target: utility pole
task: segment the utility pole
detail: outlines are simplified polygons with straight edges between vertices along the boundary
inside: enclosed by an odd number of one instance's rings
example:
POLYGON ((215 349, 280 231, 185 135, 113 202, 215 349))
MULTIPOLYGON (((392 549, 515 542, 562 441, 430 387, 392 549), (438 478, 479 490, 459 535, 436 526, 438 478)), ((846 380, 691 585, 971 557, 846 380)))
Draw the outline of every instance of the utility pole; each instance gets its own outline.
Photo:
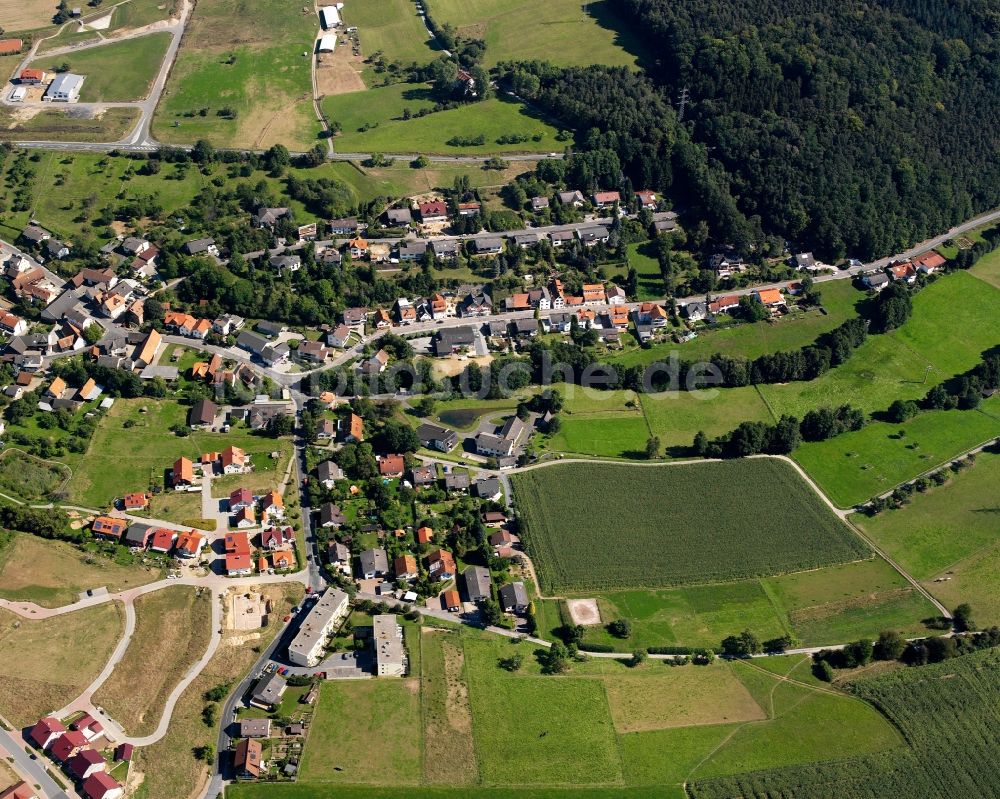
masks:
POLYGON ((685 108, 689 98, 689 90, 687 85, 685 85, 680 92, 678 99, 678 121, 682 122, 684 118, 685 108))

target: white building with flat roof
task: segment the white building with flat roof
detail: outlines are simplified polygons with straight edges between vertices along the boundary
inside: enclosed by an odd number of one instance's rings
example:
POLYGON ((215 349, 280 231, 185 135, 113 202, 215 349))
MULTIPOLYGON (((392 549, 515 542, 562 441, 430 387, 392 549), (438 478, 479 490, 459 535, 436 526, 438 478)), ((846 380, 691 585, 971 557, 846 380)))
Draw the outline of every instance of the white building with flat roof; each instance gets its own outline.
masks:
POLYGON ((288 650, 289 660, 293 665, 310 667, 314 666, 320 661, 326 640, 331 631, 345 616, 349 607, 349 600, 347 594, 337 588, 329 588, 312 608, 302 623, 288 650))
POLYGON ((320 14, 323 27, 328 30, 338 26, 341 22, 338 9, 334 6, 328 6, 320 8, 320 14))
POLYGON ((322 53, 331 53, 335 50, 337 38, 335 34, 325 34, 318 40, 317 52, 322 53))
POLYGON ((396 614, 381 614, 373 617, 373 634, 377 667, 376 672, 378 676, 401 677, 405 675, 406 659, 402 627, 398 624, 396 614))
POLYGON ((62 73, 55 77, 44 94, 43 99, 56 102, 76 102, 79 98, 80 93, 85 77, 69 73, 62 73))

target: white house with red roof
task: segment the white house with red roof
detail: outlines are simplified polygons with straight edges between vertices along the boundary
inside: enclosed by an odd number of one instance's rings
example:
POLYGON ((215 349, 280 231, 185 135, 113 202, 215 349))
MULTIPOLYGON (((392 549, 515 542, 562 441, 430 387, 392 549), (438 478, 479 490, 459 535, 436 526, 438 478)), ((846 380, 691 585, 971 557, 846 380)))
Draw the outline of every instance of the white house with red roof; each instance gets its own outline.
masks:
POLYGON ((87 799, 120 799, 124 794, 124 788, 112 777, 106 771, 98 771, 87 777, 82 786, 82 794, 87 799))
POLYGON ((48 716, 40 719, 32 728, 28 735, 31 740, 40 748, 44 750, 48 749, 62 734, 66 732, 66 728, 60 720, 52 716, 48 716))
POLYGON ((63 762, 67 760, 89 744, 87 739, 82 732, 75 730, 70 730, 59 736, 52 744, 50 750, 50 754, 56 761, 63 762))
POLYGON ((73 730, 80 731, 89 742, 104 732, 103 725, 89 713, 84 713, 84 715, 72 722, 69 727, 73 730))
POLYGON ((105 771, 108 764, 99 752, 89 748, 81 751, 75 755, 66 763, 66 771, 78 781, 84 781, 96 772, 105 771))

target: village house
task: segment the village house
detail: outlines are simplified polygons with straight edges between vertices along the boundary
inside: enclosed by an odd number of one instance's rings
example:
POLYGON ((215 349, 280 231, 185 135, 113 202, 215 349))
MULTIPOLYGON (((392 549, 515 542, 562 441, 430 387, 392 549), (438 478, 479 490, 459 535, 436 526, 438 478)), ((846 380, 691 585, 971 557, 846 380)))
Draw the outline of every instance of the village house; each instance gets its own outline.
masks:
POLYGON ((175 553, 178 558, 189 559, 193 559, 198 558, 205 543, 205 536, 193 530, 178 535, 175 546, 175 553))
POLYGON ((99 770, 90 775, 84 782, 81 789, 85 799, 119 799, 124 796, 124 787, 109 774, 105 771, 99 770))
POLYGON ((95 537, 110 540, 119 541, 127 528, 128 524, 127 520, 120 518, 105 516, 99 516, 91 523, 91 532, 95 537))
POLYGON ((480 499, 490 500, 494 501, 500 499, 502 495, 501 486, 499 479, 495 477, 487 477, 476 480, 473 484, 473 494, 480 499))
POLYGON ((895 281, 900 282, 904 282, 908 284, 913 284, 916 280, 917 272, 913 265, 908 262, 895 264, 886 269, 887 274, 895 281))
POLYGON ((329 502, 321 504, 320 511, 320 526, 338 528, 347 522, 346 516, 343 513, 339 505, 329 502))
POLYGON ((458 444, 458 434, 454 431, 425 421, 416 429, 416 434, 424 447, 444 452, 448 452, 458 444))
POLYGON ((28 735, 31 741, 42 750, 47 750, 62 734, 66 732, 66 727, 57 718, 50 716, 42 718, 33 726, 28 735))
POLYGON ((721 279, 732 276, 746 271, 747 267, 742 258, 734 254, 726 253, 717 253, 710 256, 708 260, 708 269, 714 272, 717 277, 721 279))
POLYGON ((468 601, 476 603, 483 602, 491 597, 491 580, 489 568, 477 566, 468 566, 462 574, 462 582, 468 601))
POLYGON ((273 526, 265 528, 261 534, 261 548, 266 550, 273 551, 290 547, 294 542, 295 538, 293 528, 286 525, 284 526, 273 526))
POLYGON ((391 479, 402 477, 405 467, 404 459, 402 455, 394 454, 388 454, 380 457, 378 461, 380 475, 391 479))
POLYGON ((786 305, 786 301, 780 290, 771 288, 773 289, 765 289, 755 290, 752 295, 764 306, 772 310, 786 305))
POLYGON ((320 462, 317 468, 317 476, 320 483, 328 489, 333 489, 336 480, 344 479, 344 473, 340 466, 331 460, 320 462))
POLYGON ((502 586, 499 590, 498 595, 501 608, 504 612, 519 615, 527 613, 529 602, 527 591, 523 582, 518 581, 502 586))
POLYGON ((219 411, 218 406, 210 400, 203 399, 197 401, 192 407, 188 415, 188 425, 193 429, 199 429, 206 430, 212 428, 219 411))
POLYGON ((263 676, 256 682, 251 690, 250 704, 265 710, 270 710, 277 706, 287 687, 284 677, 276 673, 270 673, 263 676))
POLYGON ((658 200, 656 193, 651 190, 640 190, 635 192, 635 198, 640 209, 647 210, 655 210, 657 206, 658 200))
POLYGON ((359 443, 364 440, 364 427, 362 418, 356 414, 350 413, 346 418, 342 418, 337 421, 338 438, 345 443, 359 443))
POLYGON ((428 544, 433 540, 434 532, 432 528, 426 526, 422 526, 417 530, 416 539, 418 544, 428 544))
POLYGON ((418 204, 418 209, 421 219, 424 224, 430 224, 447 222, 448 218, 448 211, 446 203, 441 200, 435 200, 418 204))
POLYGON ((594 206, 600 209, 612 206, 621 202, 620 193, 616 191, 599 191, 594 194, 592 198, 594 206))
POLYGON ((458 591, 451 589, 443 593, 441 597, 443 608, 450 612, 457 612, 461 611, 461 601, 458 591))
POLYGON ((431 243, 432 250, 436 258, 440 260, 453 260, 458 257, 460 250, 460 242, 453 239, 434 239, 431 243))
POLYGON ((165 528, 156 528, 153 533, 150 543, 150 551, 167 554, 172 550, 178 535, 175 531, 165 528))
POLYGON ((599 225, 578 229, 577 234, 579 239, 585 246, 589 247, 594 246, 599 243, 608 243, 610 236, 608 228, 599 225))
POLYGON ((268 492, 261 498, 260 504, 263 521, 283 520, 285 512, 282 495, 278 492, 273 490, 268 492))
POLYGON ((387 553, 383 548, 373 548, 361 552, 358 559, 360 575, 364 579, 373 579, 388 576, 389 568, 387 553))
POLYGON ((735 295, 724 295, 710 302, 708 306, 710 313, 714 315, 721 313, 728 313, 739 306, 739 297, 735 295))
POLYGON ((256 779, 260 777, 264 769, 263 756, 263 747, 259 740, 244 738, 237 743, 233 756, 233 767, 237 775, 244 779, 256 779))
POLYGON ((439 582, 443 582, 453 579, 456 574, 456 570, 454 558, 450 552, 446 550, 435 550, 427 555, 427 562, 429 575, 431 580, 439 582))
POLYGON ((403 554, 394 559, 393 572, 397 580, 406 581, 411 581, 416 579, 419 575, 416 559, 412 554, 403 554))
POLYGON ((72 757, 66 764, 66 770, 76 781, 82 782, 98 771, 105 771, 107 767, 107 762, 100 753, 92 749, 84 749, 72 757))
POLYGON ((933 274, 944 267, 947 262, 945 258, 937 252, 931 251, 918 257, 913 260, 913 264, 917 271, 923 274, 928 275, 933 274))

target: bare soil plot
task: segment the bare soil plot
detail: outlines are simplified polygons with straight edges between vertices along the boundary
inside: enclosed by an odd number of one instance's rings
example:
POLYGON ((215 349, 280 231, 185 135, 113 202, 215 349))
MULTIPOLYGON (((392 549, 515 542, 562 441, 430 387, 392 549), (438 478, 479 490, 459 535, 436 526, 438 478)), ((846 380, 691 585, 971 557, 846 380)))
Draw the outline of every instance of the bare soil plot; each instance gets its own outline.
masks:
POLYGON ((227 615, 227 625, 228 629, 240 631, 256 630, 263 626, 263 622, 266 617, 266 602, 263 596, 256 592, 233 592, 230 597, 229 611, 227 615))
POLYGON ((0 658, 0 712, 15 725, 20 726, 36 721, 39 717, 62 707, 77 697, 102 669, 120 637, 124 626, 124 610, 120 603, 108 602, 91 608, 43 620, 26 620, 7 611, 0 609, 0 651, 16 656, 0 658))
POLYGON ((144 735, 152 732, 159 721, 167 697, 192 664, 204 655, 210 636, 211 593, 186 586, 172 586, 136 599, 136 628, 124 656, 108 680, 94 696, 94 703, 102 707, 132 735, 144 735))
POLYGON ((350 46, 338 46, 334 53, 324 53, 317 56, 316 77, 318 95, 322 97, 358 91, 362 91, 366 89, 361 73, 364 67, 363 57, 352 52, 350 46))
POLYGON ((574 624, 586 626, 591 625, 597 625, 601 623, 601 616, 597 600, 595 599, 572 599, 566 601, 566 605, 574 624))
POLYGON ((766 719, 766 714, 733 672, 729 664, 719 663, 708 666, 688 666, 669 668, 657 663, 649 666, 649 670, 632 674, 606 675, 604 682, 616 730, 623 733, 712 724, 724 724, 766 719))

